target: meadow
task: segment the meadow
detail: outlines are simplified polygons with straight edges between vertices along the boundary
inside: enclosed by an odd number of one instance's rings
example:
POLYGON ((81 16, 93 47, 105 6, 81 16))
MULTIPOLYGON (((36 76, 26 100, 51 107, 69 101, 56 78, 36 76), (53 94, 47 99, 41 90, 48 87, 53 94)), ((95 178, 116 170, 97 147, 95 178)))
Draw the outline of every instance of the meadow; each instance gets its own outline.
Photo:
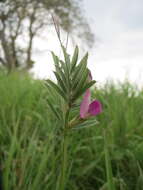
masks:
MULTIPOLYGON (((127 82, 115 84, 110 82, 99 89, 92 88, 92 96, 100 100, 103 106, 103 113, 95 117, 98 122, 95 126, 72 130, 69 135, 68 160, 68 167, 66 175, 66 190, 110 190, 107 183, 114 182, 114 189, 121 190, 143 190, 143 99, 143 91, 138 89, 134 86, 127 82), (104 137, 106 133, 106 142, 104 137)), ((7 76, 2 71, 0 74, 0 134, 0 165, 4 189, 9 190, 15 189, 16 190, 56 190, 59 178, 60 166, 60 152, 59 143, 60 145, 59 125, 56 121, 47 104, 47 97, 49 97, 52 104, 56 104, 57 99, 54 95, 52 91, 48 91, 42 81, 33 79, 27 74, 22 74, 15 72, 7 76)))

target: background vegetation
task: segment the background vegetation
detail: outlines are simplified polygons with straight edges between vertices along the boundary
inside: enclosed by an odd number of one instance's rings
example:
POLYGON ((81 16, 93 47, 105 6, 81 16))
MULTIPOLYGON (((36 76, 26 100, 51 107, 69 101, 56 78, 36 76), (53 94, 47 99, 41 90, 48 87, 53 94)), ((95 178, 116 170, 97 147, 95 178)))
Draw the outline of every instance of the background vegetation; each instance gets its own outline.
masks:
MULTIPOLYGON (((60 28, 67 33, 70 34, 70 38, 74 38, 82 39, 82 47, 83 45, 83 41, 86 42, 85 44, 91 47, 94 42, 94 36, 91 31, 90 27, 87 22, 87 21, 83 15, 81 7, 82 7, 82 1, 74 0, 28 0, 0 0, 0 64, 6 68, 10 71, 17 68, 20 69, 24 69, 28 70, 34 66, 35 60, 33 60, 33 45, 35 42, 35 38, 43 39, 43 37, 45 41, 44 32, 45 32, 47 37, 49 33, 49 29, 55 22, 58 26, 60 28), (53 16, 54 18, 54 23, 53 20, 53 16)), ((35 44, 38 51, 39 51, 39 44, 35 44)))
MULTIPOLYGON (((107 168, 105 162, 105 146, 108 151, 108 155, 111 165, 116 189, 123 190, 143 190, 143 136, 143 91, 128 83, 115 85, 111 82, 105 85, 102 89, 93 89, 93 96, 99 99, 103 105, 103 113, 97 117, 99 124, 92 127, 72 131, 70 135, 69 152, 69 164, 66 182, 66 190, 108 190, 107 185, 108 181, 107 174, 107 168), (103 135, 106 134, 107 140, 105 144, 103 135)), ((16 189, 29 190, 55 190, 58 182, 58 178, 60 167, 60 156, 58 126, 53 115, 47 105, 46 98, 50 98, 50 101, 54 104, 56 100, 55 96, 52 91, 48 92, 41 80, 34 80, 26 74, 14 72, 6 76, 2 71, 0 74, 0 134, 0 165, 3 176, 4 185, 6 190, 16 189)))

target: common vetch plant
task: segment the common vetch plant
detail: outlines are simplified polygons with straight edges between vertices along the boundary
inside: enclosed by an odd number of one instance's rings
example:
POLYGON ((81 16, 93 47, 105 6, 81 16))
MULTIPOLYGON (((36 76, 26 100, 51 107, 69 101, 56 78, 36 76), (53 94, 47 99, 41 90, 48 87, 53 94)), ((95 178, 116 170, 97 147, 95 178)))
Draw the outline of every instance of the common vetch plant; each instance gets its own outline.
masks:
POLYGON ((56 83, 50 80, 46 80, 46 85, 49 89, 54 90, 57 95, 59 99, 58 105, 53 105, 48 98, 47 102, 52 112, 55 117, 55 119, 58 123, 59 128, 61 137, 61 158, 62 156, 61 163, 61 171, 57 186, 57 190, 64 190, 66 183, 67 162, 67 158, 68 136, 70 131, 74 129, 84 128, 85 127, 94 126, 97 122, 96 118, 94 117, 102 111, 101 103, 97 100, 91 101, 91 95, 90 88, 95 84, 95 80, 92 80, 91 72, 87 67, 88 54, 87 53, 78 64, 78 59, 79 51, 77 46, 75 49, 72 58, 70 56, 62 45, 62 49, 64 56, 64 62, 57 56, 52 52, 52 54, 55 66, 55 71, 54 73, 58 83, 56 83), (80 97, 83 96, 83 99, 80 97))

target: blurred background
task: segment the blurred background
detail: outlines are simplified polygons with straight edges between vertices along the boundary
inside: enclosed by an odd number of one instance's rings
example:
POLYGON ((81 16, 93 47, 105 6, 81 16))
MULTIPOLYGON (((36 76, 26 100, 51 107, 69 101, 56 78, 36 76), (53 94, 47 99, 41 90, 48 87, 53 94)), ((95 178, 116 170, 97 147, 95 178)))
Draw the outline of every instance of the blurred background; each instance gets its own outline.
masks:
MULTIPOLYGON (((77 127, 69 133, 69 149, 66 178, 62 181, 67 185, 65 190, 143 190, 143 88, 139 89, 132 84, 136 83, 141 88, 143 83, 143 63, 143 0, 27 0, 0 0, 0 111, 0 177, 5 190, 42 190, 57 190, 60 183, 61 159, 61 143, 63 132, 63 125, 69 120, 69 125, 79 117, 80 111, 80 103, 81 99, 73 104, 69 115, 65 113, 68 107, 66 103, 60 100, 63 95, 63 90, 54 90, 51 85, 44 86, 45 81, 38 78, 54 78, 53 74, 54 66, 51 54, 51 50, 62 59, 62 54, 59 39, 66 48, 71 55, 77 43, 79 47, 81 58, 88 50, 89 54, 89 59, 88 66, 92 73, 93 78, 97 81, 96 85, 101 88, 93 88, 92 93, 92 98, 100 101, 103 108, 102 114, 96 116, 99 125, 91 126, 91 121, 86 120, 84 125, 77 127), (64 116, 69 116, 67 121, 64 116), (106 83, 109 79, 112 82, 106 83)), ((68 86, 68 90, 68 100, 73 100, 74 93, 68 86)), ((78 91, 77 87, 81 87, 81 82, 76 84, 80 77, 77 75, 74 86, 78 91)), ((80 73, 85 69, 81 66, 80 73)))
POLYGON ((127 79, 141 87, 143 80, 142 74, 143 70, 143 21, 143 1, 141 0, 107 0, 96 1, 98 0, 59 0, 44 0, 40 1, 34 0, 1 0, 0 3, 0 59, 1 65, 11 70, 11 68, 24 68, 31 71, 36 77, 45 78, 49 77, 52 78, 53 64, 51 56, 51 51, 54 51, 59 57, 61 53, 60 45, 53 22, 56 22, 56 24, 60 29, 60 37, 64 45, 67 46, 69 53, 73 53, 73 49, 76 44, 80 47, 80 52, 82 56, 87 50, 89 53, 89 67, 91 70, 93 78, 97 80, 99 85, 103 84, 108 80, 123 81, 127 79), (52 16, 54 17, 54 21, 53 21, 52 16))
POLYGON ((92 52, 91 57, 91 63, 94 64, 93 69, 97 79, 101 82, 103 82, 107 79, 114 79, 122 81, 126 78, 135 83, 142 86, 143 80, 142 74, 143 70, 143 21, 142 23, 143 15, 143 0, 119 0, 121 1, 115 0, 101 0, 99 1, 85 0, 84 3, 86 10, 86 14, 89 19, 90 17, 90 25, 95 35, 95 45, 92 52))

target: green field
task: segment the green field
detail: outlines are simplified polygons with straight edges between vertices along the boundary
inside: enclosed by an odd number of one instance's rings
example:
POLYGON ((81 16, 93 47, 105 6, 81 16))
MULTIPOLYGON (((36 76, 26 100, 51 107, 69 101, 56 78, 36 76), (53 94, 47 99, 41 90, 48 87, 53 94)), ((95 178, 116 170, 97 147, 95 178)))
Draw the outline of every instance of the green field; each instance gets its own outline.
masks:
MULTIPOLYGON (((68 166, 65 180, 66 190, 139 190, 143 190, 143 91, 138 89, 134 86, 126 82, 122 84, 110 82, 100 89, 93 90, 93 97, 99 99, 103 106, 103 113, 97 116, 98 124, 92 127, 87 127, 82 129, 72 130, 69 135, 68 152, 68 166), (109 183, 114 183, 113 189, 109 189, 109 183)), ((47 96, 54 106, 58 101, 53 92, 48 90, 44 85, 43 81, 33 79, 26 74, 14 73, 7 75, 1 72, 0 75, 0 166, 2 173, 4 189, 9 190, 57 190, 57 186, 59 179, 59 175, 61 168, 61 159, 60 144, 61 138, 59 130, 59 124, 50 110, 47 103, 47 96)))

